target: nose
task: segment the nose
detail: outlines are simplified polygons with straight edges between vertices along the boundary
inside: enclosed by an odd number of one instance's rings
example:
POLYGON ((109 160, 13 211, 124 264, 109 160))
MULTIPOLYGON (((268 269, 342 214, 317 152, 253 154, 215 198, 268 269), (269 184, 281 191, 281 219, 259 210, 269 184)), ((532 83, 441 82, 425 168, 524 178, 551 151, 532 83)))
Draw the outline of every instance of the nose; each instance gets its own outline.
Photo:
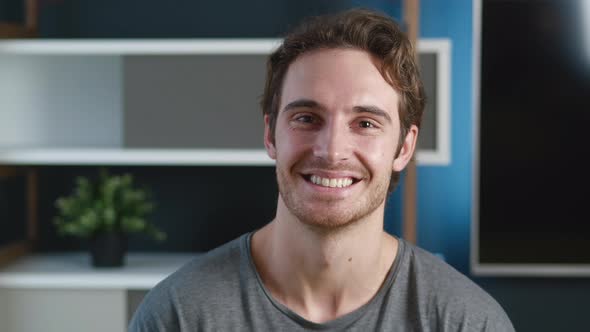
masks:
POLYGON ((349 134, 348 126, 336 123, 332 123, 324 126, 316 136, 313 152, 314 152, 314 156, 324 160, 330 163, 335 163, 346 160, 350 157, 351 149, 351 144, 349 134))

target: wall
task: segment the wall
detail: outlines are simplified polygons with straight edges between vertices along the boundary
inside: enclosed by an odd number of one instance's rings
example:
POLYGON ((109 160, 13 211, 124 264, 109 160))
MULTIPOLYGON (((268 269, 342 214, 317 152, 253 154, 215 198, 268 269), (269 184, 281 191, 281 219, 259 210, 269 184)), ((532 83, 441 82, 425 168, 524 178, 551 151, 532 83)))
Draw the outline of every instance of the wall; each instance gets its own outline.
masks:
MULTIPOLYGON (((471 216, 473 137, 473 79, 472 60, 473 6, 476 1, 464 0, 439 1, 435 0, 421 0, 421 37, 449 37, 452 42, 452 125, 452 164, 447 167, 421 167, 418 174, 419 226, 419 244, 430 251, 443 253, 449 263, 462 272, 469 274, 469 240, 471 216)), ((590 278, 502 278, 473 278, 478 283, 498 300, 510 316, 517 331, 587 331, 590 321, 587 313, 590 308, 590 278)))
MULTIPOLYGON (((370 0, 360 1, 303 1, 299 2, 261 1, 216 1, 202 2, 178 1, 173 3, 162 1, 127 2, 78 0, 74 1, 52 1, 43 10, 41 29, 45 37, 237 37, 277 37, 306 14, 328 12, 359 5, 381 9, 396 17, 401 15, 401 1, 370 0), (104 17, 109 17, 106 25, 104 17), (227 11, 229 5, 233 10, 227 11)), ((419 234, 418 239, 419 245, 431 251, 443 254, 448 262, 463 273, 469 274, 469 255, 472 183, 472 131, 473 127, 472 62, 473 4, 471 0, 421 0, 421 37, 449 37, 452 42, 451 104, 452 156, 451 165, 444 167, 418 167, 419 234)), ((555 330, 582 331, 590 325, 590 317, 585 313, 589 310, 590 279, 584 278, 474 278, 503 305, 519 331, 551 331, 555 330)), ((400 235, 400 190, 390 198, 386 216, 386 229, 400 235)), ((10 1, 0 0, 0 8, 12 8, 1 4, 10 1)))

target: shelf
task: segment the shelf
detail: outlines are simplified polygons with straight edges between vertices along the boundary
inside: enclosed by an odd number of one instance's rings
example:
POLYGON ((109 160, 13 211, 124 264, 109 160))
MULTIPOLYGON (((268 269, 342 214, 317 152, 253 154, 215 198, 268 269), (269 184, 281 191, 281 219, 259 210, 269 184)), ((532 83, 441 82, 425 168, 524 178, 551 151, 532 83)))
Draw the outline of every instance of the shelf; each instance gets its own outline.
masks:
MULTIPOLYGON (((23 165, 41 166, 62 165, 79 165, 146 166, 275 166, 275 161, 269 158, 264 149, 144 149, 90 148, 64 148, 60 149, 0 149, 0 164, 7 166, 12 165, 16 166, 23 165)), ((419 165, 438 165, 440 161, 439 153, 428 151, 418 151, 415 157, 419 165)))
MULTIPOLYGON (((148 166, 274 166, 276 162, 269 158, 266 151, 262 149, 148 149, 84 148, 40 149, 0 149, 0 164, 7 166, 32 165, 46 166, 57 165, 77 165, 148 166)), ((440 155, 435 151, 418 151, 415 156, 419 165, 440 165, 440 155)))
POLYGON ((160 55, 207 54, 270 54, 280 43, 281 39, 147 39, 143 40, 133 39, 105 39, 95 40, 83 39, 63 40, 56 39, 52 40, 24 40, 4 41, 0 42, 0 54, 32 55, 160 55))
POLYGON ((0 150, 0 164, 7 165, 110 165, 177 166, 261 166, 274 165, 274 161, 269 158, 265 150, 259 149, 245 150, 215 149, 115 149, 87 148, 83 149, 12 149, 0 150))
POLYGON ((129 253, 126 258, 126 266, 119 268, 93 268, 90 264, 90 258, 88 253, 79 253, 36 254, 24 257, 5 267, 0 269, 0 288, 25 288, 68 289, 150 289, 173 272, 198 255, 197 253, 129 253))

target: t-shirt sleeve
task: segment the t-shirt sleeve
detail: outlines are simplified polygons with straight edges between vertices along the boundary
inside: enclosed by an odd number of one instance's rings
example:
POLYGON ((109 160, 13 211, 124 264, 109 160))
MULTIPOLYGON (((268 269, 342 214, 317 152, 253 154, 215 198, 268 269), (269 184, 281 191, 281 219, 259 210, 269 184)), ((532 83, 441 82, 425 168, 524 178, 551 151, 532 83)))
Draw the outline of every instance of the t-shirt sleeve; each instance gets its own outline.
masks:
POLYGON ((502 317, 494 317, 488 321, 483 330, 483 331, 488 332, 514 332, 515 330, 511 322, 507 316, 506 314, 502 313, 502 317))
POLYGON ((408 282, 406 288, 412 290, 411 295, 417 300, 416 310, 422 322, 428 322, 427 324, 433 331, 452 332, 513 332, 514 328, 508 316, 502 307, 493 297, 467 277, 439 259, 419 248, 412 247, 407 278, 408 282))
POLYGON ((479 332, 514 332, 514 328, 508 316, 502 307, 491 296, 474 284, 473 285, 465 278, 462 290, 450 294, 441 305, 444 308, 441 313, 444 329, 437 329, 444 331, 479 332))
POLYGON ((498 308, 488 308, 488 311, 477 313, 479 314, 472 313, 472 316, 468 318, 460 324, 461 328, 452 330, 458 331, 471 332, 471 331, 492 332, 514 332, 515 330, 510 320, 504 311, 498 306, 498 308))
POLYGON ((488 294, 477 286, 466 281, 459 297, 449 301, 454 304, 447 317, 451 319, 445 321, 446 326, 445 331, 480 332, 515 332, 514 328, 508 316, 499 303, 488 294))
POLYGON ((180 331, 180 326, 177 314, 176 314, 171 296, 164 287, 156 287, 149 292, 139 306, 132 318, 128 328, 128 332, 169 332, 180 331))

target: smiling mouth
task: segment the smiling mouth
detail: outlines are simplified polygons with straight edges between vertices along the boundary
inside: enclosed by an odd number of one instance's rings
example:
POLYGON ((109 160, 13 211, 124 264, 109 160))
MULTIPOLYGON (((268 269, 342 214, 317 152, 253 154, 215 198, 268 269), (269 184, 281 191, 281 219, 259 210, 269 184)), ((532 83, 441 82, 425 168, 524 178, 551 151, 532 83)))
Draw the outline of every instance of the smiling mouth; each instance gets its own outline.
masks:
POLYGON ((313 175, 302 175, 307 181, 319 186, 325 187, 336 188, 345 188, 350 186, 360 181, 361 180, 349 177, 337 178, 329 178, 321 177, 317 175, 313 175))

